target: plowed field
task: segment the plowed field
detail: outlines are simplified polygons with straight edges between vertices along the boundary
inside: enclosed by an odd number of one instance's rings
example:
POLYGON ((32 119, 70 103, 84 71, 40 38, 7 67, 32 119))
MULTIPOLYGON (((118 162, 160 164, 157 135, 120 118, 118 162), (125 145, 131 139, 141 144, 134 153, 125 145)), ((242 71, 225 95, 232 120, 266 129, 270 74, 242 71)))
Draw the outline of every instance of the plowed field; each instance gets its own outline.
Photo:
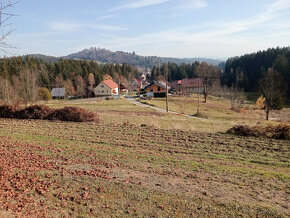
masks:
POLYGON ((0 119, 0 216, 39 217, 87 217, 91 216, 100 217, 117 216, 180 217, 221 216, 234 217, 238 216, 263 217, 289 217, 290 173, 290 145, 288 141, 259 138, 248 138, 216 133, 198 133, 189 131, 160 129, 155 127, 125 124, 52 122, 48 121, 18 120, 0 119))

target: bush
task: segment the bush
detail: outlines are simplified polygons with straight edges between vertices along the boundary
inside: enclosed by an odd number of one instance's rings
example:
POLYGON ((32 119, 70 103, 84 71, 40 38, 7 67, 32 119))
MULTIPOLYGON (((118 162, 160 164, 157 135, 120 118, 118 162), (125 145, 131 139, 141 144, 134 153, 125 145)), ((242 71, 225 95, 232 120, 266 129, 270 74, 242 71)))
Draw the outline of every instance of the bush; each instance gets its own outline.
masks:
POLYGON ((84 109, 75 107, 67 107, 60 109, 53 109, 49 107, 42 105, 34 105, 23 109, 15 106, 6 105, 2 105, 1 107, 0 105, 0 117, 3 118, 32 119, 51 120, 71 121, 74 122, 92 122, 92 121, 96 122, 98 121, 98 117, 96 113, 94 112, 88 111, 84 109))
POLYGON ((227 131, 227 133, 234 134, 242 136, 246 136, 263 137, 278 139, 284 139, 289 140, 290 138, 290 125, 286 124, 281 124, 277 125, 269 125, 264 127, 262 126, 254 126, 252 127, 239 125, 235 126, 227 131))
POLYGON ((38 95, 41 101, 42 100, 47 101, 52 99, 52 97, 50 92, 47 88, 43 87, 42 87, 38 89, 38 95))

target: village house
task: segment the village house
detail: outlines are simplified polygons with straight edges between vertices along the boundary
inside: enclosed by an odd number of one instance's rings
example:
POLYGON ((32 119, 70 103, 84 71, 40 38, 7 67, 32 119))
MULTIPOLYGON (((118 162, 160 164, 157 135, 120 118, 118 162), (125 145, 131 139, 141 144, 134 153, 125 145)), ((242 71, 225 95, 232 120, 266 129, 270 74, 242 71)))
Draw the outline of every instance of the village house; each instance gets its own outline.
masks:
POLYGON ((138 92, 139 92, 142 87, 142 80, 140 79, 136 79, 131 82, 131 83, 133 91, 138 92))
POLYGON ((200 78, 185 78, 187 79, 178 80, 173 82, 171 86, 171 88, 175 90, 175 92, 180 94, 183 93, 183 94, 188 93, 198 93, 200 87, 202 87, 202 79, 200 78))
MULTIPOLYGON (((166 84, 164 82, 160 82, 154 81, 144 88, 144 89, 146 93, 147 97, 166 97, 166 84)), ((168 88, 169 90, 169 87, 168 88)))
POLYGON ((120 83, 120 94, 124 94, 128 93, 128 88, 124 83, 120 83))
POLYGON ((55 99, 62 99, 66 98, 66 89, 64 88, 53 88, 51 92, 52 98, 55 99))
POLYGON ((118 95, 118 84, 116 83, 112 80, 103 80, 94 90, 95 96, 107 96, 118 95))

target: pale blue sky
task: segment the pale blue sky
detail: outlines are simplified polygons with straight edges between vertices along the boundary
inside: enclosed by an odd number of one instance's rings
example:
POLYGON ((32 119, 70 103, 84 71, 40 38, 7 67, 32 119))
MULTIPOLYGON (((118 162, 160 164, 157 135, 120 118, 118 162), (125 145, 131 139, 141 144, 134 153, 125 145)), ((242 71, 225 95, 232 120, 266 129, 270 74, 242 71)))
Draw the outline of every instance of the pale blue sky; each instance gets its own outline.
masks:
POLYGON ((8 38, 8 43, 18 48, 8 51, 14 54, 21 55, 35 53, 57 56, 67 55, 85 48, 96 47, 106 48, 113 51, 120 50, 130 52, 134 51, 138 54, 145 55, 152 55, 172 57, 205 57, 224 58, 234 56, 278 46, 290 46, 290 0, 117 0, 20 0, 22 1, 9 11, 19 15, 11 20, 16 31, 8 38))

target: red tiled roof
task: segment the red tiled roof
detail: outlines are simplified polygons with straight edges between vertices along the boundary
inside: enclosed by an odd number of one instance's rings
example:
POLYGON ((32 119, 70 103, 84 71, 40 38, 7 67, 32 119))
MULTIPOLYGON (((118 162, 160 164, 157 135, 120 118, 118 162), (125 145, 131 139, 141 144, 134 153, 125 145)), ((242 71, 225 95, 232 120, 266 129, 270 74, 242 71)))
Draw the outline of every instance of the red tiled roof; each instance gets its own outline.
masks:
POLYGON ((142 83, 142 79, 136 79, 136 80, 140 85, 142 83))
POLYGON ((197 87, 201 87, 202 85, 202 79, 200 78, 195 78, 191 79, 183 79, 181 83, 182 87, 191 88, 197 87))
POLYGON ((101 82, 103 83, 110 87, 111 89, 118 88, 118 84, 116 83, 112 80, 105 80, 101 82))

